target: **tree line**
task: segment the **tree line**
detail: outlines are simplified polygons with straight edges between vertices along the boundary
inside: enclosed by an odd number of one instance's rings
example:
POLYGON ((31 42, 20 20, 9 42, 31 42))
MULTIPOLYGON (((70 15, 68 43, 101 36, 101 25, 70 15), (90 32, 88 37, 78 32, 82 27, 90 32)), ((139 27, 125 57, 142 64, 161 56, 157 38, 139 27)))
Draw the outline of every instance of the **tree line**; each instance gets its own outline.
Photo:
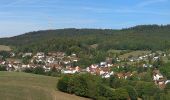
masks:
POLYGON ((102 79, 101 77, 92 75, 90 74, 77 74, 73 75, 65 75, 60 79, 59 80, 57 84, 57 89, 59 89, 61 91, 80 96, 85 97, 91 98, 95 100, 128 100, 126 99, 136 100, 139 98, 141 98, 145 100, 168 100, 169 96, 169 88, 169 84, 166 88, 165 91, 158 88, 153 82, 137 81, 132 81, 121 79, 119 79, 113 76, 108 79, 102 79), (159 96, 163 95, 162 96, 162 97, 159 96))
POLYGON ((135 27, 120 30, 104 29, 65 29, 51 30, 32 32, 17 36, 10 38, 6 38, 0 39, 0 43, 3 44, 10 45, 15 48, 16 51, 29 52, 42 51, 46 52, 51 51, 65 51, 68 53, 74 52, 79 53, 82 51, 89 51, 89 49, 93 49, 91 45, 97 44, 97 47, 94 49, 107 51, 110 49, 129 50, 162 50, 169 49, 170 45, 170 25, 160 25, 162 26, 156 25, 140 25, 135 27))

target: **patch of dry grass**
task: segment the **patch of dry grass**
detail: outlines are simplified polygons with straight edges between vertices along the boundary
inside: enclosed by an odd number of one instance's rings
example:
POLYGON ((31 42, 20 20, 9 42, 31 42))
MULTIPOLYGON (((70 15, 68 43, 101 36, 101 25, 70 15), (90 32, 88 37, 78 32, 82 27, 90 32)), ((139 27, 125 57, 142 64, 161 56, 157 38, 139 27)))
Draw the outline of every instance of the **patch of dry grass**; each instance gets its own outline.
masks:
POLYGON ((11 48, 9 46, 1 45, 0 46, 0 51, 11 51, 11 48))
POLYGON ((43 76, 39 75, 30 74, 18 72, 0 72, 0 99, 3 100, 90 100, 85 98, 84 98, 73 95, 72 95, 58 91, 57 89, 56 91, 56 84, 58 79, 54 77, 43 76))
POLYGON ((137 56, 145 55, 151 53, 151 51, 147 51, 137 50, 138 51, 134 51, 121 55, 120 58, 128 58, 130 56, 139 57, 137 56))

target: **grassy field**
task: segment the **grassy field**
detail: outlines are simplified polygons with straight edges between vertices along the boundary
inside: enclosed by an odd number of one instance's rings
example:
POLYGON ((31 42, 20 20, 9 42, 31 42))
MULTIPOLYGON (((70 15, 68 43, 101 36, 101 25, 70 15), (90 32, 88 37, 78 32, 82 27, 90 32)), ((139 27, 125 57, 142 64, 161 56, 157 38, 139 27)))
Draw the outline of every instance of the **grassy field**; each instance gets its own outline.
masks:
POLYGON ((0 51, 11 51, 11 48, 8 46, 0 45, 0 51))
POLYGON ((151 53, 151 51, 147 51, 137 50, 138 51, 134 51, 121 55, 120 58, 128 58, 130 56, 139 57, 137 56, 145 55, 151 53))
POLYGON ((77 96, 64 93, 57 90, 56 89, 56 84, 58 79, 54 77, 50 77, 46 76, 36 75, 24 73, 16 72, 0 72, 0 99, 3 100, 88 100, 90 99, 82 98, 77 96))

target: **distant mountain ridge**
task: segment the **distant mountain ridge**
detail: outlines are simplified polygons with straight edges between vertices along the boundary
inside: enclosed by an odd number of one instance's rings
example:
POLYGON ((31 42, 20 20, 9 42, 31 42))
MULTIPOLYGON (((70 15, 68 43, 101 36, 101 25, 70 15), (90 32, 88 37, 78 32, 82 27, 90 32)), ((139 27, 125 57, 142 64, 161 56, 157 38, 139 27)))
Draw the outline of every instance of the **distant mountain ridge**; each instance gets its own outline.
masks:
MULTIPOLYGON (((0 44, 2 45, 21 46, 19 47, 33 46, 45 44, 51 46, 51 48, 54 48, 50 45, 55 44, 58 46, 54 46, 55 50, 58 50, 61 45, 59 45, 64 43, 63 42, 65 41, 63 40, 76 42, 76 44, 69 45, 69 46, 73 46, 74 45, 80 47, 80 45, 84 44, 86 45, 99 44, 100 49, 107 49, 111 48, 118 49, 166 49, 170 47, 170 25, 140 25, 133 27, 119 30, 107 29, 74 29, 76 28, 62 29, 50 30, 38 31, 26 33, 21 35, 8 38, 1 38, 0 40, 0 44), (142 45, 142 48, 138 47, 142 45), (160 46, 156 46, 156 44, 158 45, 160 46), (57 44, 59 42, 61 43, 57 44)), ((43 49, 46 46, 42 46, 43 49)), ((31 48, 33 47, 28 47, 31 48)))

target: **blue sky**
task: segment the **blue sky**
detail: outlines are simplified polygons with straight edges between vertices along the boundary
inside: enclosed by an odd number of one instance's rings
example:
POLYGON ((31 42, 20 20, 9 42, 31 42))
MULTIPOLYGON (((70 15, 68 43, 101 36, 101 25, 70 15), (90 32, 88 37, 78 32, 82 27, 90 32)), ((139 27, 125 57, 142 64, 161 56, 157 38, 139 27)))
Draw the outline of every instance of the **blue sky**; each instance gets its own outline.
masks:
POLYGON ((32 31, 51 29, 68 28, 106 28, 117 29, 124 28, 141 24, 170 24, 170 0, 0 0, 0 37, 4 37, 13 36, 27 32, 32 31))

